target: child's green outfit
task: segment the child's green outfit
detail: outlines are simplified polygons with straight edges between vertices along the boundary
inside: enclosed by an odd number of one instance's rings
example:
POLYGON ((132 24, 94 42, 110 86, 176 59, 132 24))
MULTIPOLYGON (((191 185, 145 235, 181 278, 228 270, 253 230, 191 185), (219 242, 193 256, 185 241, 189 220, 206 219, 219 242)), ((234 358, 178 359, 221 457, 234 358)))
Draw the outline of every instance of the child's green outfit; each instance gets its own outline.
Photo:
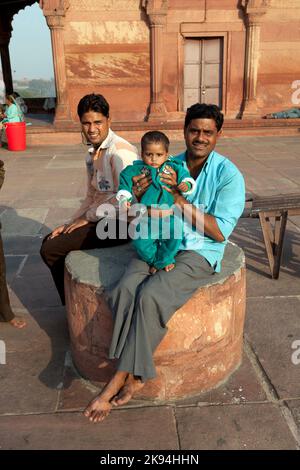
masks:
MULTIPOLYGON (((132 240, 137 252, 141 259, 151 266, 155 266, 158 269, 162 269, 166 266, 175 262, 175 257, 182 240, 182 221, 172 214, 164 217, 151 218, 147 213, 140 219, 139 226, 139 238, 132 240)), ((131 201, 133 197, 132 186, 133 186, 132 177, 143 174, 147 176, 151 174, 152 183, 148 188, 141 198, 140 203, 148 207, 164 210, 172 207, 174 203, 173 195, 163 188, 166 184, 161 182, 160 177, 161 173, 168 173, 168 167, 174 169, 177 175, 177 184, 184 182, 190 186, 190 190, 182 194, 187 195, 192 194, 195 184, 194 180, 191 178, 185 163, 170 157, 167 161, 163 163, 160 168, 155 168, 146 164, 141 160, 134 161, 132 165, 127 166, 120 174, 120 180, 119 189, 116 197, 119 201, 126 200, 131 201)))

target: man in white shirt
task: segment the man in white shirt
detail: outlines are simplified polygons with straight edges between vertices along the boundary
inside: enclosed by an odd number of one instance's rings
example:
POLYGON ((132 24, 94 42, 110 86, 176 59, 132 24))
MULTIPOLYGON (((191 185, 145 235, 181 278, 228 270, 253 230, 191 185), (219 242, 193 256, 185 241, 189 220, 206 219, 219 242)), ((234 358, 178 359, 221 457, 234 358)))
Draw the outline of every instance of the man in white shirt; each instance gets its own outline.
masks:
POLYGON ((118 136, 110 129, 111 121, 109 113, 109 105, 102 95, 91 94, 85 96, 80 100, 77 111, 82 127, 82 132, 87 142, 91 144, 91 150, 86 157, 87 179, 87 194, 79 209, 73 216, 71 221, 54 229, 43 241, 40 253, 44 261, 49 268, 61 299, 63 305, 65 304, 64 287, 64 264, 67 254, 74 250, 109 247, 127 242, 127 238, 122 237, 125 230, 120 228, 121 222, 117 220, 116 239, 108 238, 102 240, 97 237, 96 231, 97 223, 99 219, 96 214, 98 206, 104 203, 114 203, 114 197, 118 189, 120 172, 128 165, 138 158, 137 149, 124 139, 118 136), (119 231, 122 235, 118 237, 119 231))

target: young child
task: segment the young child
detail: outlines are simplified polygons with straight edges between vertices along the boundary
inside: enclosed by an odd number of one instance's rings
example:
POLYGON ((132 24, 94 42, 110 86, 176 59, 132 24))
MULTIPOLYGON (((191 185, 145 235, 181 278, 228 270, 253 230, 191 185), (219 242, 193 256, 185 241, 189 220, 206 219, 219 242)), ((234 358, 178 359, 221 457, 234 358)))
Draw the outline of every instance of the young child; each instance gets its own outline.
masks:
POLYGON ((132 241, 140 258, 149 264, 149 272, 153 274, 160 269, 167 271, 172 270, 175 266, 175 257, 182 239, 175 229, 175 216, 171 214, 169 209, 174 203, 173 195, 163 188, 166 184, 161 181, 160 177, 163 173, 168 174, 171 167, 177 173, 177 188, 186 196, 192 193, 195 185, 184 162, 177 160, 169 155, 169 140, 167 136, 161 132, 157 131, 149 131, 141 138, 141 154, 142 160, 136 160, 133 164, 126 167, 120 174, 120 182, 116 198, 123 205, 129 209, 133 196, 132 188, 133 184, 132 177, 143 174, 151 177, 153 181, 141 198, 140 203, 150 208, 151 217, 147 214, 142 217, 140 223, 140 235, 143 231, 142 226, 147 224, 148 238, 141 237, 132 241), (156 226, 151 221, 152 213, 158 209, 158 219, 156 223, 157 230, 152 228, 156 226), (168 225, 162 221, 164 217, 168 217, 168 225))

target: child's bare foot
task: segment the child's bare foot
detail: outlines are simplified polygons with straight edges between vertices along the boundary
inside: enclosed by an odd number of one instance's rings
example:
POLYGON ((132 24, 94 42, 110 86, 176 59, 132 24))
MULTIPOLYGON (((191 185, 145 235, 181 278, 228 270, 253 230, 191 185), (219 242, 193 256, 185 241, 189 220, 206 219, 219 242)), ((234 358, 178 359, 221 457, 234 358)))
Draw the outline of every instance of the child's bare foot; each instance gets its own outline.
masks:
POLYGON ((118 394, 124 385, 128 374, 127 372, 117 371, 111 380, 104 389, 96 398, 92 400, 84 411, 84 415, 92 422, 96 423, 102 421, 107 417, 111 410, 112 406, 111 400, 118 394))
POLYGON ((167 273, 168 272, 174 269, 175 265, 176 264, 172 263, 164 267, 164 269, 167 273))
POLYGON ((111 401, 112 405, 116 406, 120 406, 125 404, 130 401, 130 400, 137 391, 143 388, 144 384, 140 379, 135 377, 131 374, 129 374, 124 385, 119 392, 111 401))
POLYGON ((9 323, 13 326, 19 329, 23 328, 27 326, 26 322, 23 318, 15 316, 9 323))
POLYGON ((157 268, 156 268, 153 266, 152 265, 149 269, 149 272, 152 276, 154 274, 158 271, 157 268))

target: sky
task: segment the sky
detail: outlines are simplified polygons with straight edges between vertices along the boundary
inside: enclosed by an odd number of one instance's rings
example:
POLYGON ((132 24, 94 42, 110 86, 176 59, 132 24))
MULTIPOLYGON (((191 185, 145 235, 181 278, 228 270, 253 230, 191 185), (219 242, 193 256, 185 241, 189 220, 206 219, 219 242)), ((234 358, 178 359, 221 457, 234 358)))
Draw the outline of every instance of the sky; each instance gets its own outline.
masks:
POLYGON ((26 7, 24 10, 20 10, 14 17, 12 25, 13 27, 12 35, 9 46, 12 72, 14 80, 21 79, 25 77, 30 79, 37 78, 49 79, 54 77, 52 54, 50 31, 47 25, 41 9, 37 3, 30 7, 26 7))

